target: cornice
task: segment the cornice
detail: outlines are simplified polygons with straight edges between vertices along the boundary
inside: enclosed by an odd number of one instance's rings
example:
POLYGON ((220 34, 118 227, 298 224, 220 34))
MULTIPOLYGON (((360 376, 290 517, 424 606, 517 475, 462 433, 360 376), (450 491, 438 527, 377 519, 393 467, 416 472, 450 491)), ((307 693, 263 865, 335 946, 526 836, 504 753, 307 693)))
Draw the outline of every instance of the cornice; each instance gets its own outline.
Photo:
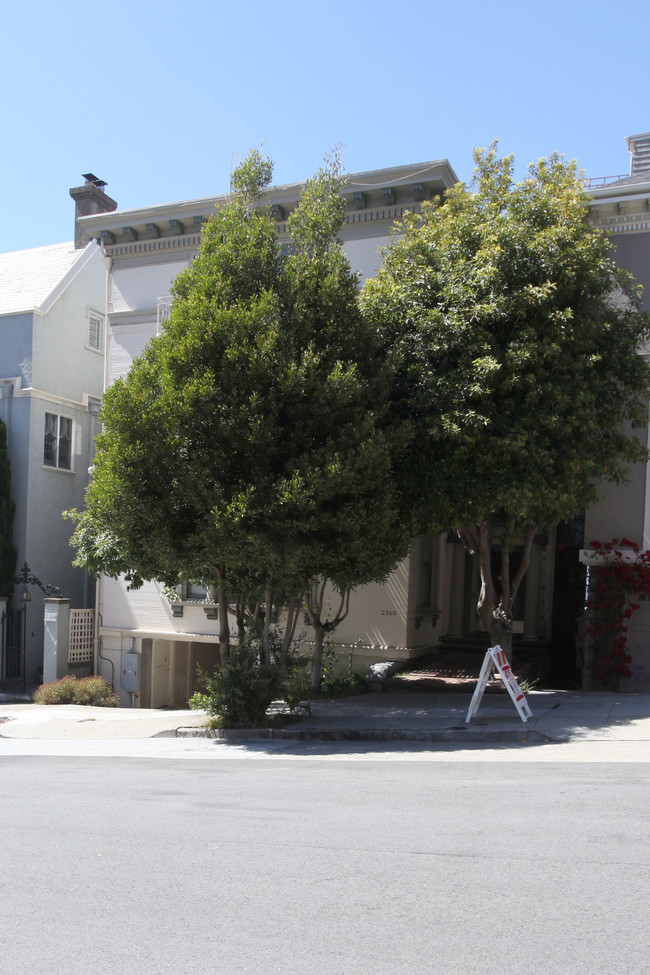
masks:
POLYGON ((200 233, 192 233, 187 235, 159 238, 127 243, 117 243, 113 245, 104 245, 104 250, 107 256, 115 260, 120 260, 142 254, 162 253, 166 255, 172 252, 175 257, 182 256, 183 251, 196 251, 199 246, 201 237, 200 233))
MULTIPOLYGON (((188 253, 199 245, 201 224, 219 207, 229 200, 228 193, 217 196, 86 216, 78 221, 84 232, 90 236, 101 238, 104 252, 108 257, 123 264, 130 260, 139 261, 141 255, 147 255, 152 263, 164 259, 170 254, 188 253)), ((342 237, 364 236, 359 228, 362 224, 392 221, 402 216, 406 210, 417 211, 421 200, 434 198, 458 182, 458 178, 446 159, 351 174, 342 192, 347 207, 342 237)), ((269 187, 260 205, 273 208, 279 235, 286 233, 286 220, 300 199, 303 182, 269 187)))
POLYGON ((157 309, 155 308, 134 311, 116 312, 109 311, 109 318, 112 333, 119 334, 123 329, 132 332, 134 328, 146 329, 156 325, 157 319, 157 309))
POLYGON ((100 401, 98 397, 92 395, 85 391, 82 394, 82 398, 80 401, 42 390, 32 387, 28 387, 14 391, 15 398, 26 398, 35 399, 66 408, 79 411, 89 411, 89 405, 100 401))

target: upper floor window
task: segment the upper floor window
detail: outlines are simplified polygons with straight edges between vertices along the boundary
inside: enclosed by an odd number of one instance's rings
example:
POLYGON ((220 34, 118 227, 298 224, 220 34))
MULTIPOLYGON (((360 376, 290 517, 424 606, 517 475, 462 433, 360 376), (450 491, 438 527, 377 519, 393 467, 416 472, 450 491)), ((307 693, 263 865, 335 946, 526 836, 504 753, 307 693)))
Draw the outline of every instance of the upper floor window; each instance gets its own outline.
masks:
POLYGON ((44 448, 44 465, 71 471, 72 461, 72 419, 45 412, 44 448))
POLYGON ((188 600, 203 600, 207 599, 208 594, 206 586, 197 583, 187 582, 185 585, 184 598, 188 600))
POLYGON ((91 312, 88 319, 88 343, 89 347, 99 351, 102 347, 102 320, 100 316, 91 312))

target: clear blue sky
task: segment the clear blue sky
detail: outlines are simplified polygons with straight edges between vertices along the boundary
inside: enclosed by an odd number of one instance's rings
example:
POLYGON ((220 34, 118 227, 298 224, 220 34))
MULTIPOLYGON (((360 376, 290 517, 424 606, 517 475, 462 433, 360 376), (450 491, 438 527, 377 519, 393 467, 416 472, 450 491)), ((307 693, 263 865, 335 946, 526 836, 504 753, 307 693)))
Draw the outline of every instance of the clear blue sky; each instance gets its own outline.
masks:
POLYGON ((2 16, 0 196, 0 252, 69 240, 73 232, 73 203, 67 193, 89 170, 108 182, 107 191, 123 209, 226 192, 233 152, 240 156, 263 141, 276 164, 274 183, 299 181, 311 174, 334 143, 343 142, 347 169, 356 171, 447 157, 461 179, 471 177, 473 148, 498 139, 503 153, 515 153, 518 177, 530 162, 555 150, 575 159, 590 177, 626 173, 630 167, 624 136, 650 130, 649 79, 644 51, 650 20, 648 2, 603 3, 598 0, 550 0, 532 5, 508 0, 468 0, 460 5, 420 0, 391 3, 380 0, 273 0, 187 0, 171 3, 159 0, 117 0, 102 4, 25 0, 7 5, 2 16))

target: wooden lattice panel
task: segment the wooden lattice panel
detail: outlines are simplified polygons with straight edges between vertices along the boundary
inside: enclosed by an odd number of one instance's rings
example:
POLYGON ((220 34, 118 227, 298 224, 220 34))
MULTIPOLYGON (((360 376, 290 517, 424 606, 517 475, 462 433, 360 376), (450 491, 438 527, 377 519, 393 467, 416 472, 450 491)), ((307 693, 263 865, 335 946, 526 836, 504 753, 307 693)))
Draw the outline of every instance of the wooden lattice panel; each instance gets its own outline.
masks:
POLYGON ((70 609, 69 645, 68 663, 81 663, 92 662, 93 656, 94 622, 95 613, 94 609, 70 609))

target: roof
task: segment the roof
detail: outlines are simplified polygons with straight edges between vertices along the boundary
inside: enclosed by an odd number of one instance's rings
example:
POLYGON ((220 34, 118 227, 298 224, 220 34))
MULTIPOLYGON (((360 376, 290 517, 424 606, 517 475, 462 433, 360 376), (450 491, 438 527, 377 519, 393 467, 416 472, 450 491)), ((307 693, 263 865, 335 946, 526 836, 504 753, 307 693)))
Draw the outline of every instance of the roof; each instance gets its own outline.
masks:
POLYGON ((74 249, 74 242, 66 242, 48 246, 0 254, 0 315, 12 314, 29 311, 42 305, 84 251, 74 249))
MULTIPOLYGON (((102 230, 120 234, 125 227, 134 228, 138 234, 146 235, 148 223, 156 236, 172 236, 179 233, 199 232, 202 219, 208 217, 216 206, 228 199, 228 193, 217 196, 159 204, 131 209, 88 215, 79 219, 79 224, 88 235, 99 237, 102 230), (167 223, 171 217, 184 228, 170 231, 167 223)), ((385 187, 392 187, 398 201, 412 199, 411 188, 413 184, 424 184, 429 193, 440 193, 458 182, 458 178, 446 158, 432 161, 349 174, 343 192, 352 211, 357 208, 353 200, 353 193, 360 190, 366 198, 368 207, 385 205, 381 190, 385 187)), ((279 204, 287 215, 300 198, 304 181, 266 187, 262 204, 279 204)))

